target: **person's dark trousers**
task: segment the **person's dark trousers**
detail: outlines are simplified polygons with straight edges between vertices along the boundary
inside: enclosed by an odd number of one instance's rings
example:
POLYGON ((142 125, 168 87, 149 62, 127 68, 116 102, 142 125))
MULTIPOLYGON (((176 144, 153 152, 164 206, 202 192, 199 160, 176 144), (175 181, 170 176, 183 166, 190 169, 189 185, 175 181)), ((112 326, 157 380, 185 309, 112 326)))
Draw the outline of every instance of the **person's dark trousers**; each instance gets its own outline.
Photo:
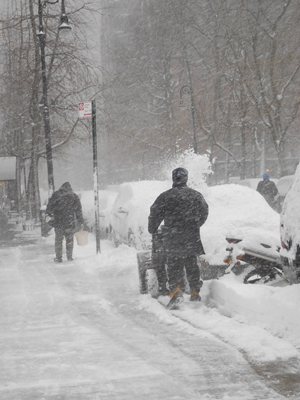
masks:
POLYGON ((184 267, 186 271, 187 280, 190 286, 191 291, 194 289, 199 293, 201 287, 200 278, 200 272, 199 268, 197 264, 197 255, 193 255, 185 258, 173 257, 167 257, 167 269, 168 281, 170 292, 174 292, 179 284, 181 286, 182 278, 184 271, 184 267))
POLYGON ((65 236, 66 244, 66 248, 67 258, 70 259, 72 258, 73 249, 74 243, 74 239, 73 232, 69 230, 67 230, 60 228, 55 228, 55 248, 56 258, 62 258, 63 246, 63 240, 65 236))

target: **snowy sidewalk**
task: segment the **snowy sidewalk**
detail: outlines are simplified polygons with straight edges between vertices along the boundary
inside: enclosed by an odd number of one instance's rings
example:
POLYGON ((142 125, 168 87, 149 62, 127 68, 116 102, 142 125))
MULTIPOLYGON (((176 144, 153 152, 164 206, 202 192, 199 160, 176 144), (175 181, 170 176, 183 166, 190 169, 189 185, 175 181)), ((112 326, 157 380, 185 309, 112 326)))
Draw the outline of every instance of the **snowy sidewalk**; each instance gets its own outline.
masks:
POLYGON ((282 399, 287 398, 277 392, 256 373, 240 351, 196 323, 195 315, 200 316, 204 326, 208 320, 222 323, 222 315, 217 320, 217 312, 201 304, 193 309, 187 303, 181 312, 169 313, 155 300, 139 294, 135 250, 126 246, 114 249, 110 242, 102 242, 102 254, 95 256, 95 242, 83 248, 76 246, 74 252, 75 262, 53 263, 53 237, 40 240, 36 245, 0 249, 0 336, 1 350, 0 373, 0 398, 7 400, 83 399, 138 400, 222 399, 227 400, 282 399))

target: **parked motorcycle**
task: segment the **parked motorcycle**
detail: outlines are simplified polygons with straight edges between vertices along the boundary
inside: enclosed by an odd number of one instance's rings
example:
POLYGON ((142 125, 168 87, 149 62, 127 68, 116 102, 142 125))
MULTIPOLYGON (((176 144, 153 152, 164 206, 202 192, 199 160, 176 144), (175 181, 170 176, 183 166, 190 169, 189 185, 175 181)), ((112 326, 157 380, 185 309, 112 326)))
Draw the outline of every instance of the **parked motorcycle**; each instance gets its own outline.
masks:
POLYGON ((241 246, 242 239, 232 238, 225 238, 230 245, 227 247, 228 255, 224 261, 228 266, 226 271, 231 270, 236 273, 239 267, 244 267, 253 266, 253 268, 244 278, 244 283, 247 284, 262 283, 267 284, 280 278, 289 284, 291 283, 285 275, 281 261, 279 252, 280 248, 273 249, 270 245, 263 243, 259 243, 252 247, 241 246))

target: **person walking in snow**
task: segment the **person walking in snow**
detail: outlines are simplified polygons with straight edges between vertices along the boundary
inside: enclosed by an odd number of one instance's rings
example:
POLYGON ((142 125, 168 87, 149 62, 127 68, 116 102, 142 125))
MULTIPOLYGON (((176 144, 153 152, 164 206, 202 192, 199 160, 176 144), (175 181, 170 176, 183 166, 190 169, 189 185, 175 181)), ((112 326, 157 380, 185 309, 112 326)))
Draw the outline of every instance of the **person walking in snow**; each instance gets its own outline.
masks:
POLYGON ((50 217, 52 221, 51 224, 55 230, 55 250, 56 256, 54 261, 58 263, 62 263, 63 243, 64 237, 66 241, 66 250, 67 258, 69 261, 73 260, 74 234, 76 229, 76 225, 80 225, 83 230, 83 220, 81 203, 79 198, 73 191, 69 182, 65 182, 58 191, 54 192, 49 201, 46 210, 46 217, 50 217))
POLYGON ((200 279, 200 271, 197 262, 197 255, 205 254, 200 237, 200 228, 205 222, 208 216, 209 208, 204 198, 200 192, 187 187, 188 175, 188 171, 183 168, 176 168, 172 173, 173 184, 172 188, 159 195, 150 209, 150 214, 148 222, 148 230, 152 235, 156 233, 161 223, 164 221, 163 237, 164 249, 166 253, 167 261, 167 272, 168 284, 170 292, 170 301, 166 308, 173 309, 183 301, 183 296, 180 286, 185 267, 188 282, 190 286, 191 292, 190 301, 201 301, 199 293, 203 283, 200 279))
POLYGON ((276 200, 278 196, 278 190, 274 182, 270 181, 269 178, 270 178, 268 173, 267 172, 263 174, 263 180, 259 182, 256 190, 262 195, 270 206, 274 209, 276 209, 276 200))

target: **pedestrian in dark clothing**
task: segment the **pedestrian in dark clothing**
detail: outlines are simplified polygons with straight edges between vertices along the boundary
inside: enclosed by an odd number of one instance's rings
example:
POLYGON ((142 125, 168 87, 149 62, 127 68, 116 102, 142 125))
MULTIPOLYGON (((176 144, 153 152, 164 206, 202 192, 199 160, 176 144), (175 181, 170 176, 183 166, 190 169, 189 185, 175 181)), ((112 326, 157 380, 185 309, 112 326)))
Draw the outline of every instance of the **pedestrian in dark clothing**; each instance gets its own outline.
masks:
POLYGON ((187 278, 191 291, 190 301, 200 301, 201 298, 199 294, 202 283, 200 279, 200 272, 197 262, 197 255, 205 254, 200 237, 200 228, 205 222, 208 216, 208 206, 204 198, 200 192, 187 187, 188 171, 183 168, 177 168, 172 173, 173 185, 171 189, 159 195, 151 207, 148 226, 149 233, 155 234, 162 221, 164 221, 163 238, 164 247, 167 259, 167 274, 170 293, 170 301, 168 308, 174 308, 183 301, 183 296, 180 286, 184 269, 185 267, 187 278))
POLYGON ((59 263, 62 262, 63 242, 64 237, 66 241, 66 252, 68 260, 73 260, 74 234, 78 225, 83 229, 83 224, 82 207, 78 196, 73 191, 69 182, 67 182, 62 185, 60 189, 54 193, 50 199, 46 209, 46 216, 51 217, 51 226, 53 226, 55 230, 55 249, 56 257, 54 261, 59 263))
POLYGON ((276 200, 278 196, 278 190, 274 182, 270 181, 269 178, 269 174, 264 172, 263 176, 263 180, 258 183, 257 190, 265 199, 272 208, 276 209, 276 200))

